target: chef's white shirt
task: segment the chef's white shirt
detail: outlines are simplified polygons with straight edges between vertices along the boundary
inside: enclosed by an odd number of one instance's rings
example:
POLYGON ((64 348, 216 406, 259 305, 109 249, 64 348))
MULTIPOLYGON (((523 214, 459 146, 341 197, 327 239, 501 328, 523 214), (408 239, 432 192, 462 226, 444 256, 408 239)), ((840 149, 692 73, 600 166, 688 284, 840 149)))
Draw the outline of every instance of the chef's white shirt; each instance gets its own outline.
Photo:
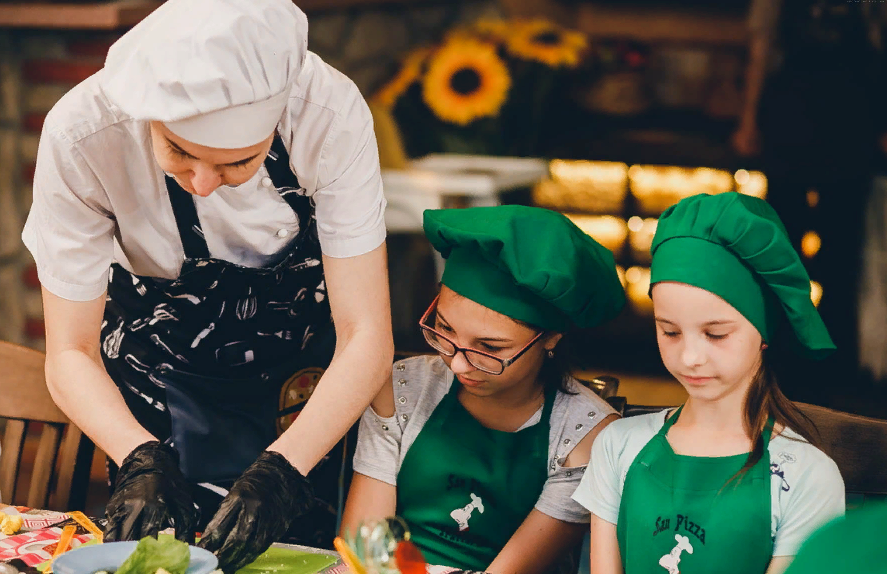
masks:
MULTIPOLYGON (((66 299, 80 301, 96 299, 106 290, 110 265, 115 261, 137 275, 176 278, 185 257, 162 172, 153 155, 148 121, 134 120, 109 101, 100 88, 102 70, 68 92, 47 115, 39 145, 33 192, 33 203, 21 237, 36 261, 40 282, 49 292, 66 299)), ((313 198, 322 252, 329 257, 344 258, 365 254, 385 241, 384 211, 385 207, 376 141, 369 109, 354 83, 310 52, 293 88, 278 130, 289 153, 291 167, 303 189, 313 198)), ((268 266, 283 258, 300 227, 296 215, 275 189, 264 166, 248 181, 236 187, 222 186, 206 198, 193 197, 211 257, 250 267, 268 266)))

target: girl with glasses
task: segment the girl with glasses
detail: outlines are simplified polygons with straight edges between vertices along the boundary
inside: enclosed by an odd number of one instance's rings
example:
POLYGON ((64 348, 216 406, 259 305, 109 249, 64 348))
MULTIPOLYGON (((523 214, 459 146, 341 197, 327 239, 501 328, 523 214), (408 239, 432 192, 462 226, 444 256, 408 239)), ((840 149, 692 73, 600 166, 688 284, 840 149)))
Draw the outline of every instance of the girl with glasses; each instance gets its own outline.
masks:
POLYGON ((440 293, 419 324, 436 355, 416 357, 395 363, 391 385, 384 388, 362 418, 354 463, 355 473, 345 510, 343 530, 353 530, 360 522, 396 514, 404 518, 427 563, 498 573, 527 573, 548 571, 573 550, 587 530, 589 514, 570 498, 587 466, 592 442, 603 427, 617 417, 607 403, 567 374, 562 363, 564 335, 573 329, 597 326, 618 314, 625 300, 611 253, 582 232, 563 215, 543 209, 517 206, 425 211, 424 229, 431 243, 447 260, 440 293))
POLYGON ((662 214, 652 245, 651 292, 662 363, 690 395, 682 407, 618 421, 603 432, 592 448, 590 466, 573 498, 591 511, 591 571, 596 574, 709 574, 781 574, 811 530, 844 511, 844 485, 836 464, 818 448, 812 423, 780 392, 769 354, 789 345, 813 360, 825 357, 835 348, 810 296, 810 280, 775 211, 762 200, 733 192, 715 196, 698 195, 683 200, 662 214))

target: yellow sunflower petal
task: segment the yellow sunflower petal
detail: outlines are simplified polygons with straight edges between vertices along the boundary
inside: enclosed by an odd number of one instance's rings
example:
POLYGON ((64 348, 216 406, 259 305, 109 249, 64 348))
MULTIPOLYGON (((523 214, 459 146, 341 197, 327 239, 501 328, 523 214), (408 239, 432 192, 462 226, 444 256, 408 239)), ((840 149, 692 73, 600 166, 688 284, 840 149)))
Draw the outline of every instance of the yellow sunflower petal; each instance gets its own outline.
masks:
POLYGON ((428 57, 432 52, 431 47, 425 47, 413 51, 405 58, 400 70, 395 77, 384 86, 371 98, 373 102, 384 107, 392 107, 397 100, 414 82, 418 80, 421 74, 423 65, 428 57))
POLYGON ((510 33, 509 25, 506 21, 499 19, 481 19, 474 23, 473 28, 479 35, 485 39, 497 42, 503 42, 509 37, 510 33))
POLYGON ((507 67, 497 54, 494 46, 488 43, 464 38, 454 38, 447 42, 432 58, 423 81, 423 99, 432 111, 442 120, 464 126, 478 118, 496 116, 507 97, 512 82, 507 67))
POLYGON ((580 61, 582 52, 587 48, 587 39, 585 35, 579 32, 571 31, 545 20, 536 19, 527 21, 518 21, 515 26, 506 43, 507 50, 515 56, 526 59, 540 62, 552 67, 575 67, 580 61))

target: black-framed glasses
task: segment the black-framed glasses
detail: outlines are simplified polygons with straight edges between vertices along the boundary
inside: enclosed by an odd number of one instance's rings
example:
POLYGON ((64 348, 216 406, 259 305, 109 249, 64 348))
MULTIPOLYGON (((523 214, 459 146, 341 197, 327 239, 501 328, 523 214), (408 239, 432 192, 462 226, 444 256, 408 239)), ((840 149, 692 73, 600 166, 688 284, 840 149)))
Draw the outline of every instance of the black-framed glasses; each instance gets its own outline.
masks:
POLYGON ((468 363, 478 370, 494 375, 499 375, 524 354, 544 335, 546 331, 541 331, 519 351, 510 358, 504 359, 483 351, 468 347, 460 347, 453 341, 426 323, 433 310, 435 310, 440 296, 438 295, 431 304, 420 320, 419 325, 428 344, 437 351, 447 357, 454 357, 457 353, 462 352, 468 363))

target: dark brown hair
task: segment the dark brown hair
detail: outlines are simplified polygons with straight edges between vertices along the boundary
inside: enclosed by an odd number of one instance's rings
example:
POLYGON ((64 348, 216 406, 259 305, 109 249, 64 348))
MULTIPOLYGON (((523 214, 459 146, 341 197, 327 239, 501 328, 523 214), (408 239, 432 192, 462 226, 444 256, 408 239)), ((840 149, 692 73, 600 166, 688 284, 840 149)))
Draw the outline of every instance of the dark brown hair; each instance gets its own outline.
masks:
POLYGON ((774 424, 790 429, 816 448, 821 448, 820 434, 815 424, 782 393, 779 387, 774 363, 765 350, 762 354, 762 363, 746 395, 743 410, 744 427, 749 437, 754 440, 754 445, 743 467, 731 480, 739 479, 761 460, 765 449, 769 446, 764 444, 762 434, 770 418, 774 418, 774 424))

